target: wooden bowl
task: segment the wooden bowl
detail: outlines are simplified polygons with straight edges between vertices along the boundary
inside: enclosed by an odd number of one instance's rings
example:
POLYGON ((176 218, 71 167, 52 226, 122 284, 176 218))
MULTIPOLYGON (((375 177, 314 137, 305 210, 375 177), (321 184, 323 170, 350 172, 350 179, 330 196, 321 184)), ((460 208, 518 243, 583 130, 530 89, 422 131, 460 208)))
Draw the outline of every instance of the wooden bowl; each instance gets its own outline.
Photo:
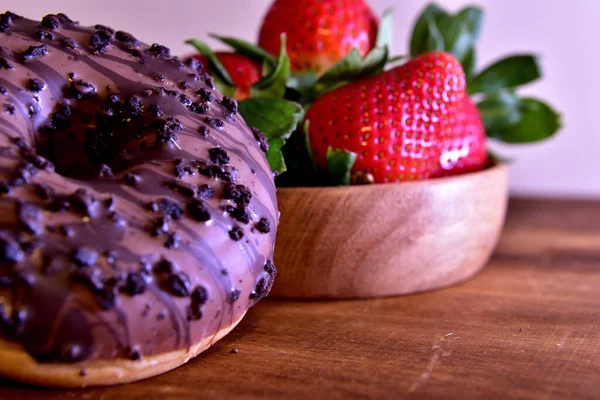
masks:
POLYGON ((304 187, 278 189, 278 199, 281 216, 275 253, 275 263, 279 271, 271 295, 290 298, 364 298, 410 294, 450 286, 472 277, 485 266, 499 238, 506 214, 508 173, 506 165, 498 164, 483 171, 426 181, 391 184, 316 188, 304 187))

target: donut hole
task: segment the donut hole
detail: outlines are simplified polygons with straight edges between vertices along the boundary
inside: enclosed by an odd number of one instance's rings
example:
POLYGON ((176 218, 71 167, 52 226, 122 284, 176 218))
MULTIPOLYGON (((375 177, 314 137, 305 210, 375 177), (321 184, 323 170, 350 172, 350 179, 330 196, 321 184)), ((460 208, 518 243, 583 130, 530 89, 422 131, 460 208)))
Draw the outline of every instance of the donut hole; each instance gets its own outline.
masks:
POLYGON ((161 99, 156 97, 151 99, 133 96, 123 100, 118 94, 113 94, 101 101, 98 95, 83 99, 68 99, 56 106, 47 122, 40 127, 36 140, 36 149, 37 153, 53 162, 57 173, 66 177, 82 180, 86 180, 118 174, 135 165, 153 160, 170 159, 174 158, 173 147, 177 139, 177 133, 183 129, 181 122, 173 117, 158 111, 161 99))

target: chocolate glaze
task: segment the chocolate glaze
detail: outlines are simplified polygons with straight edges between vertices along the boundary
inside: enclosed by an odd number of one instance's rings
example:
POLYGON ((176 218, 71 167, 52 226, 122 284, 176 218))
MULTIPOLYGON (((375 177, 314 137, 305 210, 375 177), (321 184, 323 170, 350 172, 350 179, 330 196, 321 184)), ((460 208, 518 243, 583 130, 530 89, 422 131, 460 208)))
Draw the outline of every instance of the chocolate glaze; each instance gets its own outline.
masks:
POLYGON ((83 28, 63 14, 49 15, 37 22, 8 13, 0 14, 0 204, 0 336, 18 343, 40 362, 76 362, 86 360, 125 358, 134 360, 187 347, 226 328, 270 289, 275 273, 272 258, 278 215, 273 178, 263 153, 267 144, 260 132, 248 128, 237 112, 237 102, 218 93, 211 78, 195 63, 185 65, 160 44, 144 45, 130 34, 101 25, 83 28))

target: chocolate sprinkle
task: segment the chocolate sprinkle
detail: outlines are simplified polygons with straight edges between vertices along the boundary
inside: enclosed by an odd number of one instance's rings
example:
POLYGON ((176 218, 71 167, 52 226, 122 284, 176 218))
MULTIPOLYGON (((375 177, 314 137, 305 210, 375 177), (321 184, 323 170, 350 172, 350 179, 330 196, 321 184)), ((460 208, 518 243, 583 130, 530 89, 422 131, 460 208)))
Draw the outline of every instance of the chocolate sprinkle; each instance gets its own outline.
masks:
POLYGON ((209 117, 205 117, 205 122, 214 128, 219 129, 223 129, 224 125, 223 121, 222 121, 218 119, 209 117))
POLYGON ((139 43, 137 39, 132 35, 126 32, 122 31, 117 31, 115 35, 116 39, 120 41, 121 42, 128 44, 130 47, 134 47, 135 48, 139 47, 139 43))
POLYGON ((229 235, 232 240, 237 241, 241 240, 242 239, 244 235, 243 230, 239 227, 235 226, 229 231, 229 235))
POLYGON ((271 288, 272 284, 272 279, 266 280, 268 279, 262 278, 261 278, 256 285, 254 290, 250 294, 249 298, 253 300, 259 299, 267 295, 269 292, 271 288))
POLYGON ((204 126, 200 126, 198 129, 198 133, 203 137, 207 137, 209 134, 209 130, 208 128, 204 126))
POLYGON ((42 80, 34 78, 33 79, 29 79, 28 84, 28 90, 35 93, 42 91, 45 87, 45 83, 42 80))
POLYGON ((189 295, 190 285, 190 281, 188 276, 182 272, 174 273, 169 276, 168 281, 168 286, 171 293, 176 296, 184 297, 189 295))
POLYGON ((166 239, 164 245, 167 249, 178 249, 180 245, 180 237, 176 234, 168 234, 166 239))
POLYGON ((261 218, 257 224, 256 226, 257 230, 261 233, 266 234, 270 232, 270 224, 269 220, 265 218, 261 218))
POLYGON ((227 299, 229 303, 233 303, 239 299, 241 292, 240 290, 233 288, 232 288, 230 292, 229 291, 228 299, 227 299))
POLYGON ((98 176, 104 178, 113 177, 113 174, 111 169, 108 165, 104 164, 102 164, 99 169, 98 176))
POLYGON ((44 200, 45 201, 52 200, 54 197, 54 189, 48 185, 46 184, 37 184, 35 188, 36 193, 40 199, 44 200))
POLYGON ((20 226, 25 230, 36 235, 42 233, 43 229, 42 222, 42 213, 40 209, 36 206, 32 204, 23 202, 17 202, 17 217, 19 221, 20 226))
POLYGON ((6 182, 0 182, 0 195, 7 195, 11 194, 12 191, 10 185, 6 182))
POLYGON ((156 73, 152 75, 152 78, 156 81, 160 83, 163 83, 166 79, 166 75, 162 73, 156 73))
POLYGON ((45 43, 41 45, 37 46, 30 46, 23 54, 24 59, 26 60, 30 60, 44 56, 48 53, 48 47, 45 43))
POLYGON ((0 261, 5 261, 11 263, 18 263, 24 260, 24 254, 15 238, 8 233, 4 231, 0 231, 0 261))
POLYGON ((228 96, 224 96, 221 102, 221 103, 225 109, 234 114, 237 113, 238 109, 238 104, 236 100, 228 96))
POLYGON ((123 287, 123 291, 128 294, 132 296, 138 295, 144 293, 146 289, 146 281, 144 277, 141 273, 128 273, 125 284, 123 287))
POLYGON ((127 185, 132 186, 133 186, 138 182, 139 178, 139 177, 131 173, 127 173, 124 177, 124 180, 127 185))
POLYGON ((269 149, 269 144, 267 139, 264 135, 258 128, 252 127, 251 126, 251 130, 253 134, 255 139, 258 143, 261 149, 265 154, 269 149))
POLYGON ((97 261, 98 255, 94 250, 85 247, 76 250, 73 255, 73 260, 75 264, 81 267, 90 266, 95 265, 97 261))
POLYGON ((189 110, 195 113, 199 114, 203 114, 209 111, 210 109, 208 105, 204 103, 193 102, 188 106, 189 110))
POLYGON ((3 14, 0 14, 0 32, 8 32, 10 23, 13 18, 13 14, 9 12, 7 12, 3 14))
POLYGON ((137 361, 141 360, 142 356, 140 351, 139 349, 134 347, 135 348, 132 348, 128 349, 128 358, 133 361, 137 361))
POLYGON ((162 199, 157 202, 150 204, 150 209, 161 213, 165 216, 167 216, 177 220, 181 219, 183 217, 184 213, 183 209, 176 203, 168 199, 162 199))
POLYGON ((5 112, 11 115, 14 115, 15 111, 15 107, 11 104, 6 103, 5 105, 4 103, 4 108, 5 112))
POLYGON ((201 98, 203 102, 209 103, 213 101, 214 97, 213 93, 208 90, 201 88, 201 89, 197 91, 197 95, 201 98))
POLYGON ((264 271, 268 273, 274 279, 277 273, 277 270, 275 266, 271 260, 267 260, 264 266, 264 271))
POLYGON ((56 29, 61 25, 61 21, 60 20, 57 16, 52 14, 48 14, 42 18, 41 24, 42 26, 52 30, 56 29))
POLYGON ((154 43, 150 48, 148 51, 151 55, 157 58, 162 59, 168 59, 170 56, 170 49, 164 46, 154 43))
POLYGON ((205 287, 201 286, 197 286, 192 292, 191 296, 192 302, 199 305, 205 305, 209 298, 207 289, 205 287))
POLYGON ((75 50, 77 47, 78 46, 74 39, 68 37, 63 39, 62 38, 61 45, 64 47, 71 50, 75 50))
POLYGON ((106 31, 102 30, 96 32, 91 36, 90 41, 91 46, 97 53, 101 53, 105 52, 107 48, 110 44, 111 37, 106 31))
POLYGON ((70 95, 76 99, 81 100, 92 97, 96 94, 96 88, 91 84, 80 79, 78 80, 74 80, 70 85, 70 95))
POLYGON ((214 190, 211 186, 207 184, 204 184, 198 187, 196 195, 199 199, 206 200, 210 198, 214 195, 214 190))
POLYGON ((208 302, 208 292, 205 287, 201 286, 195 287, 190 296, 191 300, 191 304, 188 311, 188 319, 193 320, 197 320, 201 319, 202 315, 201 307, 208 302))
POLYGON ((51 118, 52 122, 57 128, 64 129, 68 128, 71 124, 71 111, 70 107, 67 103, 63 103, 58 106, 56 111, 52 114, 51 118))
POLYGON ((226 183, 223 188, 223 198, 232 200, 239 206, 243 207, 247 206, 250 202, 252 195, 248 188, 242 185, 231 183, 226 183))
POLYGON ((42 30, 37 33, 37 37, 41 40, 46 40, 50 41, 54 40, 54 35, 51 33, 44 30, 42 30))
POLYGON ((246 210, 242 207, 238 207, 238 208, 227 205, 221 207, 226 212, 234 219, 244 224, 248 224, 250 221, 250 216, 246 210))
POLYGON ((4 57, 0 57, 0 69, 10 70, 14 69, 13 65, 4 57))
POLYGON ((115 32, 114 29, 111 28, 100 24, 98 24, 94 26, 94 28, 100 31, 104 31, 108 35, 111 37, 113 36, 115 32))
POLYGON ((71 23, 75 25, 78 25, 78 23, 73 21, 67 15, 63 13, 58 13, 57 16, 61 22, 62 23, 71 23))
POLYGON ((164 113, 162 107, 156 104, 151 106, 151 113, 156 116, 159 117, 163 115, 164 113))
POLYGON ((225 165, 229 164, 230 160, 230 158, 227 152, 221 148, 216 147, 218 148, 213 148, 209 149, 209 156, 210 160, 216 164, 221 165, 225 165))
POLYGON ((194 200, 187 204, 187 210, 189 215, 195 220, 200 222, 204 222, 208 221, 212 218, 208 209, 201 200, 194 200))

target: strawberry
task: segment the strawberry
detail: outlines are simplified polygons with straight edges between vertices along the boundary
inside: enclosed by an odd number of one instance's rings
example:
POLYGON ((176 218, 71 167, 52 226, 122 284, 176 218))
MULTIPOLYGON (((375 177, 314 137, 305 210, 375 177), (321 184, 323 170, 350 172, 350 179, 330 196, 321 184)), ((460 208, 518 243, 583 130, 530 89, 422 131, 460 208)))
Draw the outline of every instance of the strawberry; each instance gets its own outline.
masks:
POLYGON ((450 134, 446 137, 441 146, 441 151, 438 167, 433 176, 447 176, 479 170, 484 168, 487 163, 486 138, 486 134, 481 115, 477 107, 468 96, 465 96, 460 103, 457 112, 454 126, 449 130, 450 134))
POLYGON ((327 149, 332 148, 356 153, 357 158, 351 170, 353 174, 369 174, 376 183, 424 179, 428 178, 438 169, 442 143, 452 132, 457 122, 457 111, 465 96, 465 79, 462 67, 451 54, 440 52, 430 52, 413 58, 404 64, 389 71, 357 81, 334 90, 317 99, 308 110, 306 118, 309 122, 308 134, 314 161, 317 167, 324 170, 327 166, 327 149))
MULTIPOLYGON (((262 68, 260 63, 242 54, 229 52, 216 52, 215 55, 229 74, 236 87, 236 89, 234 97, 238 100, 243 100, 250 97, 250 87, 261 79, 262 68)), ((203 63, 206 68, 209 64, 208 59, 203 55, 194 55, 194 57, 203 63)))
POLYGON ((281 33, 286 33, 288 40, 287 50, 290 57, 292 71, 312 71, 320 73, 325 71, 354 48, 358 49, 363 57, 375 46, 378 27, 378 21, 367 3, 363 0, 275 0, 265 17, 263 21, 259 36, 259 45, 272 54, 278 54, 280 45, 279 38, 281 33))

